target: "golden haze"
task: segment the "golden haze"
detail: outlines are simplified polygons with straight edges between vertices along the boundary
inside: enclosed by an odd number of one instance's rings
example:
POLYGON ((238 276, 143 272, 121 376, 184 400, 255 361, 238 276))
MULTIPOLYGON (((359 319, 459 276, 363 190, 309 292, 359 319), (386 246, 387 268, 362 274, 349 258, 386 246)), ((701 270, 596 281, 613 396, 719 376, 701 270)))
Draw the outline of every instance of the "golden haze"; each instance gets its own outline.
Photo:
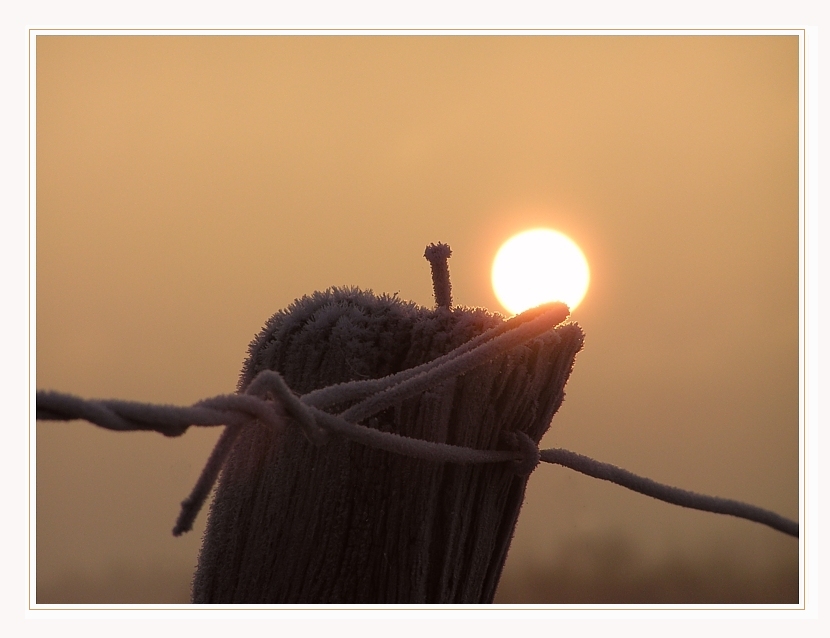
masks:
MULTIPOLYGON (((505 238, 527 227, 550 226, 569 235, 591 256, 591 291, 574 315, 587 333, 562 408, 542 444, 562 446, 692 490, 737 498, 798 518, 798 40, 792 36, 511 36, 239 37, 39 36, 37 42, 37 387, 96 397, 185 404, 233 389, 249 341, 272 313, 314 290, 347 283, 431 304, 430 277, 423 246, 440 240, 453 246, 450 265, 455 303, 498 309, 489 280, 492 257, 505 238)), ((150 434, 114 434, 76 423, 37 423, 37 576, 41 602, 65 601, 86 582, 148 582, 144 591, 109 595, 163 602, 185 596, 205 520, 186 538, 173 539, 172 524, 219 432, 193 430, 177 441, 150 434), (157 584, 174 571, 180 582, 175 591, 157 584)), ((533 475, 504 576, 516 580, 527 566, 555 565, 576 543, 605 536, 622 539, 644 569, 680 557, 704 565, 715 555, 755 580, 797 568, 797 542, 751 523, 671 507, 559 468, 544 466, 533 475)), ((601 560, 598 580, 620 572, 611 558, 601 560)))

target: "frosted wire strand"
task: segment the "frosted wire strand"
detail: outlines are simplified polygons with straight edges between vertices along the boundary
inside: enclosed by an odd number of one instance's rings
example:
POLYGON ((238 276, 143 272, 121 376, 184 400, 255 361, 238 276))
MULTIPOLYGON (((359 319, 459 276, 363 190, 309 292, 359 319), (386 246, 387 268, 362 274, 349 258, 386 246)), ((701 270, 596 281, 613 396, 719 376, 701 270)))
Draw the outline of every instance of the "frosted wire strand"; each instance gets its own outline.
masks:
POLYGON ((445 462, 465 464, 478 464, 521 460, 522 456, 514 451, 485 450, 429 441, 407 437, 393 433, 378 430, 347 421, 341 415, 333 415, 315 408, 311 408, 314 415, 327 429, 355 442, 371 447, 413 458, 439 463, 445 462))
POLYGON ((452 304, 451 285, 448 267, 448 260, 452 253, 449 245, 442 243, 436 244, 429 244, 426 248, 424 256, 430 263, 433 283, 434 296, 437 307, 443 307, 449 309, 452 304))
POLYGON ((173 535, 178 536, 191 530, 197 516, 213 487, 228 455, 242 430, 241 426, 234 425, 226 427, 216 444, 197 481, 189 496, 182 502, 179 516, 173 529, 173 535))
POLYGON ((522 344, 550 330, 568 317, 569 309, 563 304, 554 304, 540 316, 516 328, 498 336, 474 349, 455 356, 438 364, 427 367, 418 375, 370 396, 341 414, 347 421, 359 422, 406 399, 416 395, 447 380, 458 376, 487 363, 498 355, 522 344))
POLYGON ((250 419, 250 411, 242 411, 240 405, 220 407, 220 400, 226 397, 215 397, 210 407, 206 406, 206 402, 188 407, 182 407, 135 402, 119 401, 103 401, 85 400, 72 395, 53 392, 38 391, 36 398, 37 405, 36 418, 42 420, 62 420, 83 419, 104 428, 116 431, 136 431, 147 430, 156 431, 167 436, 180 436, 190 425, 205 426, 215 426, 247 423, 250 419))
POLYGON ((735 500, 705 495, 662 484, 607 463, 600 462, 585 456, 563 449, 548 449, 540 451, 541 460, 549 463, 561 465, 598 479, 609 481, 631 490, 675 505, 715 513, 726 514, 760 523, 794 537, 799 537, 799 523, 767 510, 735 500))
POLYGON ((510 318, 499 325, 475 337, 448 353, 433 360, 382 378, 353 381, 332 385, 312 391, 302 396, 302 401, 308 405, 323 409, 336 404, 343 404, 360 399, 389 388, 458 357, 503 334, 539 317, 550 310, 550 304, 545 304, 510 318))
MULTIPOLYGON (((334 415, 304 404, 297 400, 302 419, 315 420, 315 428, 324 428, 348 439, 365 445, 415 458, 436 462, 485 463, 521 460, 521 454, 513 451, 483 450, 411 438, 389 432, 385 432, 347 421, 340 415, 334 415)), ((191 415, 195 417, 209 416, 202 422, 194 422, 190 425, 217 426, 216 420, 223 419, 237 427, 261 421, 282 432, 291 409, 274 411, 281 404, 274 404, 255 396, 246 396, 251 400, 246 407, 250 408, 251 403, 258 402, 263 411, 272 412, 267 419, 260 419, 253 410, 242 411, 229 406, 223 411, 192 407, 159 406, 151 404, 130 403, 130 411, 136 416, 142 406, 155 415, 157 407, 168 408, 178 421, 172 425, 157 424, 153 429, 169 436, 179 436, 185 432, 177 423, 191 415)), ((118 411, 119 405, 109 406, 102 401, 87 401, 74 396, 55 393, 37 392, 37 420, 64 420, 83 419, 109 429, 112 422, 118 422, 120 431, 132 431, 148 429, 143 422, 126 422, 118 411)), ((252 387, 261 375, 268 381, 259 387, 268 387, 274 376, 279 377, 275 371, 264 371, 251 383, 252 387)), ((220 396, 199 403, 224 404, 228 396, 220 396)))

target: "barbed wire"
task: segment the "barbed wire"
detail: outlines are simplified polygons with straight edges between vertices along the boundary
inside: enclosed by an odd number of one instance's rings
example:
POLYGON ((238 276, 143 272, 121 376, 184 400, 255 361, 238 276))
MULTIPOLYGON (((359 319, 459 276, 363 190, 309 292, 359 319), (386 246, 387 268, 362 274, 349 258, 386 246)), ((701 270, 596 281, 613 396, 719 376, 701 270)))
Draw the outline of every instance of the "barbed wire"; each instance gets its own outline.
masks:
MULTIPOLYGON (((659 483, 615 466, 561 448, 541 449, 523 432, 512 433, 513 450, 484 450, 411 438, 361 425, 345 417, 364 419, 449 377, 464 373, 486 362, 495 350, 513 346, 538 336, 543 326, 559 317, 561 309, 553 308, 530 320, 513 325, 506 335, 503 329, 458 354, 424 366, 415 374, 392 375, 365 398, 341 414, 331 414, 312 404, 322 396, 318 391, 300 398, 291 391, 277 372, 269 370, 260 372, 249 385, 245 394, 219 395, 186 407, 115 400, 85 400, 73 395, 49 391, 38 391, 36 397, 36 419, 41 420, 65 421, 81 419, 113 431, 154 431, 170 437, 182 436, 190 426, 226 426, 191 493, 184 501, 173 532, 177 536, 190 530, 242 428, 262 424, 280 433, 293 421, 315 445, 324 445, 332 433, 360 444, 413 458, 439 463, 477 464, 488 463, 513 463, 515 473, 529 475, 540 461, 556 464, 666 502, 688 508, 729 515, 763 524, 794 537, 799 537, 799 524, 774 512, 735 500, 704 495, 659 483)), ((365 382, 339 384, 337 404, 344 396, 363 395, 365 382)))

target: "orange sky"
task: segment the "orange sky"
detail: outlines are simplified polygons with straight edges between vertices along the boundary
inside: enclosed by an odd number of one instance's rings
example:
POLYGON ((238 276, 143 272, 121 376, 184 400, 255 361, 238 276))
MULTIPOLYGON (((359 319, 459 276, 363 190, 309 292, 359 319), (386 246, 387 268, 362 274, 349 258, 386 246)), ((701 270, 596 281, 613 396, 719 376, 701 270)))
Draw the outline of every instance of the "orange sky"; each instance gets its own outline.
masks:
MULTIPOLYGON (((428 242, 448 242, 455 304, 501 310, 489 285, 490 264, 499 244, 515 232, 541 224, 565 232, 580 244, 591 266, 591 289, 573 317, 587 334, 561 409, 544 440, 686 489, 736 498, 798 518, 798 39, 793 36, 290 36, 211 37, 39 36, 37 44, 37 182, 36 217, 37 387, 91 396, 184 404, 234 389, 248 343, 269 316, 301 295, 333 285, 354 285, 432 305, 431 281, 422 250, 428 242)), ((152 434, 112 434, 83 422, 37 424, 37 578, 137 566, 194 565, 206 513, 190 535, 174 540, 169 530, 219 431, 192 431, 176 441, 152 434)), ((614 534, 630 539, 645 558, 725 552, 746 565, 798 558, 797 541, 752 523, 675 508, 557 467, 541 466, 532 477, 507 569, 550 559, 571 539, 614 534)))

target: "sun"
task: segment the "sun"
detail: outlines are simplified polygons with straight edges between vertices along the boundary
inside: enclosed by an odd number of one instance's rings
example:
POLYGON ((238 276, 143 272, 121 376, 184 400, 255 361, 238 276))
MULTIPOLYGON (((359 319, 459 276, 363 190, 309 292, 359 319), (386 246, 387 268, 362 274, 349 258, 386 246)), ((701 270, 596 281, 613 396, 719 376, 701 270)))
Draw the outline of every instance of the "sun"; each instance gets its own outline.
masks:
POLYGON ((588 289, 590 274, 587 260, 578 245, 565 235, 552 229, 536 228, 514 235, 501 246, 494 259, 492 269, 492 284, 497 299, 510 312, 515 314, 547 302, 556 301, 564 302, 573 311, 583 299, 588 289))

